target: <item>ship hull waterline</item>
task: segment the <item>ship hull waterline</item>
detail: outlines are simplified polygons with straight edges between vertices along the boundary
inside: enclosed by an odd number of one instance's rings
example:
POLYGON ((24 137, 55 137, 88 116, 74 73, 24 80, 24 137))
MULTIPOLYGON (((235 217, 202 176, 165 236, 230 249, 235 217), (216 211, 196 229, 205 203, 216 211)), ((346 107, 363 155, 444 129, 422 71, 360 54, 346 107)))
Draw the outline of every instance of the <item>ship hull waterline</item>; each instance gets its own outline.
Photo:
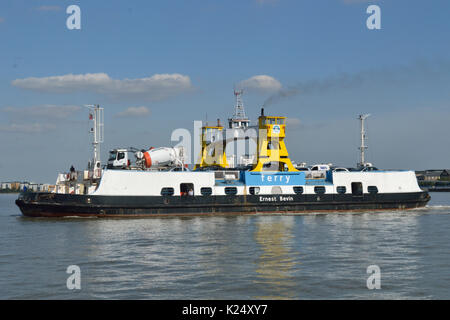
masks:
POLYGON ((133 217, 211 215, 269 214, 310 213, 352 212, 404 210, 424 207, 430 199, 428 192, 405 193, 379 194, 358 196, 337 194, 280 195, 213 196, 107 196, 41 193, 34 193, 30 192, 21 194, 16 202, 23 215, 29 217, 133 217))

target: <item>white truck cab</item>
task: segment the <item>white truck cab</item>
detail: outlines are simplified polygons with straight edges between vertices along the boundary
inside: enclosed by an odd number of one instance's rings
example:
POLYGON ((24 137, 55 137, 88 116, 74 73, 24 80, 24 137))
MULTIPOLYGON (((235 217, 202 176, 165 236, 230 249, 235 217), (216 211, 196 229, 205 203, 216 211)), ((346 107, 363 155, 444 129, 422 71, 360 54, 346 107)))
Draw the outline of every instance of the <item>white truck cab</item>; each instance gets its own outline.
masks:
POLYGON ((131 151, 130 151, 126 149, 114 149, 109 152, 109 155, 107 167, 109 169, 126 169, 130 167, 131 163, 130 157, 131 151))

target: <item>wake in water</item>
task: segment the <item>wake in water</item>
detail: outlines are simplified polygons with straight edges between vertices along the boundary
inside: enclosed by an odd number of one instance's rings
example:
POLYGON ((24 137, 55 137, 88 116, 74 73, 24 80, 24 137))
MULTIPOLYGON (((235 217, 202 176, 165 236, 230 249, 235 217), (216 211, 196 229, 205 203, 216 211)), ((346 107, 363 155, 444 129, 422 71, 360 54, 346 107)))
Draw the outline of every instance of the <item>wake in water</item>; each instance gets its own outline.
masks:
POLYGON ((427 206, 420 208, 416 208, 411 210, 411 211, 427 213, 428 214, 450 214, 450 205, 427 205, 427 206))
POLYGON ((432 209, 443 210, 450 210, 450 206, 448 205, 428 205, 424 208, 432 209))

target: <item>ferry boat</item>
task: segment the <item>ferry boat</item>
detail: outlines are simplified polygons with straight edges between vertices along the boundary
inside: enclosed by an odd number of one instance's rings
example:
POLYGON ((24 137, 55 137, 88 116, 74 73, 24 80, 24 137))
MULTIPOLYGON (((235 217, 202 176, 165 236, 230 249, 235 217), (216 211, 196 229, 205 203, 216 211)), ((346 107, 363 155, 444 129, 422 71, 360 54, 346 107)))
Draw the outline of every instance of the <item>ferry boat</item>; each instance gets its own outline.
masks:
POLYGON ((181 147, 169 148, 152 148, 148 150, 128 149, 115 149, 111 151, 108 166, 101 167, 99 146, 103 138, 103 109, 98 106, 90 106, 90 119, 94 121, 94 157, 86 171, 59 174, 56 185, 51 192, 22 192, 16 202, 23 215, 33 217, 61 217, 68 216, 91 217, 132 217, 240 214, 283 214, 352 211, 404 210, 425 206, 430 199, 429 193, 420 189, 414 171, 393 171, 379 170, 364 161, 364 134, 362 117, 362 140, 361 147, 362 159, 358 169, 336 168, 329 164, 312 166, 312 170, 303 166, 297 167, 290 159, 285 142, 286 116, 267 116, 262 109, 256 126, 250 126, 240 98, 242 92, 235 91, 236 99, 235 115, 227 121, 233 134, 231 138, 223 138, 224 127, 219 122, 214 126, 203 125, 201 129, 201 153, 193 169, 189 170, 184 163, 185 150, 181 147), (255 154, 245 154, 239 157, 226 154, 226 142, 249 141, 245 130, 257 129, 255 154), (134 154, 137 158, 132 165, 127 154, 134 154))

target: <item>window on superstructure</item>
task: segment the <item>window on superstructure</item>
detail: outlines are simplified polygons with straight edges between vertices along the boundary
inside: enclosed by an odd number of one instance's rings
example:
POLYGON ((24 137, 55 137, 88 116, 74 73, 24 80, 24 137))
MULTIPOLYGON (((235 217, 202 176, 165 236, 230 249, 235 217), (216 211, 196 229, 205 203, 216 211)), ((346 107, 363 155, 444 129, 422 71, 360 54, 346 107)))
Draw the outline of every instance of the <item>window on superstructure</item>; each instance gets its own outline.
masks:
POLYGON ((303 194, 304 190, 305 189, 301 186, 297 186, 293 187, 293 189, 294 193, 299 194, 303 194))
POLYGON ((117 160, 120 160, 125 158, 125 153, 123 152, 119 152, 118 155, 117 160))
POLYGON ((375 186, 368 186, 368 191, 370 194, 374 194, 378 193, 378 188, 375 186))
POLYGON ((258 187, 251 187, 250 186, 249 191, 251 195, 256 195, 260 193, 260 188, 258 187))
POLYGON ((225 190, 224 191, 226 195, 236 195, 237 193, 237 188, 235 187, 225 187, 225 190))
POLYGON ((324 186, 317 186, 315 187, 314 188, 314 192, 317 194, 325 194, 326 190, 324 186))
POLYGON ((212 188, 208 187, 202 187, 201 190, 200 189, 202 195, 204 196, 208 196, 212 194, 212 188))
POLYGON ((337 190, 337 193, 341 194, 345 194, 346 192, 346 187, 344 186, 338 186, 336 190, 337 190))
POLYGON ((166 187, 161 189, 161 195, 164 196, 172 196, 174 193, 174 188, 168 187, 166 187))
POLYGON ((273 186, 275 187, 272 187, 272 189, 271 193, 274 194, 281 194, 283 193, 281 187, 277 186, 273 186))

